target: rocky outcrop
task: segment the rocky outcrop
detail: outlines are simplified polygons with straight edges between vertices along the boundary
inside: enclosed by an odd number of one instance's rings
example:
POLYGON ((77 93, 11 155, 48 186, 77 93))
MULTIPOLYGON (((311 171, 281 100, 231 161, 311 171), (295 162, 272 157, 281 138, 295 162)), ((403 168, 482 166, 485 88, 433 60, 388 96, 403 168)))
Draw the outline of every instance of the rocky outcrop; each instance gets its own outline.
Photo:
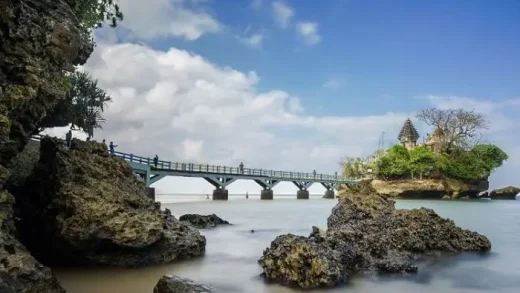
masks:
POLYGON ((490 199, 507 199, 512 200, 516 199, 516 197, 520 192, 520 188, 512 186, 492 190, 489 194, 490 199))
POLYGON ((206 239, 197 230, 175 219, 168 210, 162 212, 159 204, 147 197, 144 185, 135 178, 128 163, 114 156, 109 155, 104 144, 73 139, 70 150, 64 148, 59 140, 46 137, 41 141, 40 158, 24 187, 16 191, 17 205, 22 219, 19 224, 21 240, 38 259, 47 264, 62 265, 109 265, 131 267, 164 263, 205 254, 206 239))
POLYGON ((294 285, 305 289, 334 286, 343 283, 353 274, 360 272, 372 272, 390 274, 412 274, 418 271, 417 261, 425 257, 437 256, 465 251, 486 252, 491 249, 491 242, 483 235, 457 227, 453 221, 439 217, 433 210, 424 208, 409 210, 395 210, 394 201, 373 193, 369 184, 358 187, 363 193, 350 192, 344 193, 328 218, 326 232, 320 232, 316 227, 308 238, 289 234, 278 236, 264 252, 260 262, 266 279, 287 285, 294 285))
POLYGON ((217 291, 212 288, 195 282, 189 279, 179 277, 174 275, 164 276, 160 279, 153 292, 156 293, 212 293, 217 291))
POLYGON ((207 215, 190 214, 186 214, 179 217, 179 221, 187 223, 198 229, 203 229, 214 228, 220 225, 230 225, 230 223, 229 222, 222 219, 216 215, 215 214, 207 215))
POLYGON ((372 180, 371 185, 377 194, 393 198, 427 199, 458 199, 467 197, 472 198, 477 198, 479 193, 488 189, 489 187, 489 182, 484 180, 466 181, 451 179, 435 179, 413 180, 390 180, 386 181, 382 180, 372 180))
POLYGON ((51 271, 43 266, 30 255, 22 244, 17 240, 13 222, 13 197, 4 190, 4 184, 9 176, 8 168, 12 165, 12 160, 25 146, 30 135, 37 132, 40 121, 64 95, 63 71, 86 61, 92 49, 90 41, 80 33, 78 22, 66 1, 60 0, 1 0, 0 5, 0 214, 0 287, 2 292, 63 292, 51 271))

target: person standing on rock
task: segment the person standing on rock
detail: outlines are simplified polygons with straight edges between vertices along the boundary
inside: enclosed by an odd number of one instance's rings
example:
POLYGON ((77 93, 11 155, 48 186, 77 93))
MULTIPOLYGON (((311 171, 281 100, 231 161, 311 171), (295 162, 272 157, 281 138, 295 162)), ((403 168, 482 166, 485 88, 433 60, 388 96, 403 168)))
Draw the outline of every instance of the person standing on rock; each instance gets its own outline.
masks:
POLYGON ((113 154, 115 153, 115 147, 117 147, 117 145, 114 145, 112 141, 111 141, 109 146, 110 150, 110 153, 113 154))
POLYGON ((159 158, 158 160, 158 155, 156 154, 153 160, 154 166, 156 169, 158 164, 159 158))
POLYGON ((72 133, 70 129, 66 134, 66 139, 67 147, 70 148, 71 144, 72 137, 72 133))

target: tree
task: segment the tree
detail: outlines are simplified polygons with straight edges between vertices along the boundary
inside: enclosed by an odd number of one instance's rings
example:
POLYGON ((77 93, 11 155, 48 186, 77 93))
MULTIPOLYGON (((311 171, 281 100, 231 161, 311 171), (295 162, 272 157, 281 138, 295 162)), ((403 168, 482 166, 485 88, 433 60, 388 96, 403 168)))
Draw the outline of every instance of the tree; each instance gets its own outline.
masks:
POLYGON ((342 159, 340 163, 343 169, 343 173, 342 175, 347 177, 354 178, 358 178, 362 177, 367 174, 368 168, 367 161, 359 157, 347 157, 343 159, 342 159))
POLYGON ((419 120, 434 128, 434 133, 439 138, 441 145, 441 152, 445 152, 449 153, 453 152, 456 148, 469 149, 476 143, 472 140, 478 139, 480 131, 488 128, 488 122, 483 115, 472 111, 468 111, 461 109, 453 109, 443 110, 435 108, 431 108, 420 111, 417 117, 419 120))
POLYGON ((410 174, 410 154, 404 146, 400 145, 394 145, 388 150, 386 154, 378 159, 373 163, 375 170, 375 174, 380 177, 386 179, 398 179, 406 177, 410 174))
POLYGON ((113 0, 66 0, 69 4, 85 29, 88 30, 102 27, 104 21, 109 21, 111 27, 116 27, 119 20, 122 21, 124 16, 119 7, 113 0))
POLYGON ((502 149, 495 145, 491 144, 478 144, 471 149, 471 153, 474 158, 476 162, 480 163, 480 168, 486 171, 490 174, 497 168, 501 166, 508 158, 508 156, 502 149))
POLYGON ((435 155, 428 147, 424 146, 418 146, 410 151, 410 169, 412 173, 418 173, 420 177, 418 177, 422 180, 424 174, 433 170, 437 167, 435 166, 437 159, 435 155))
POLYGON ((105 93, 105 91, 98 87, 98 83, 86 72, 77 71, 67 76, 67 80, 69 87, 66 97, 58 102, 53 111, 41 121, 39 132, 46 128, 65 126, 71 124, 71 129, 80 129, 87 133, 90 139, 93 137, 95 129, 101 128, 105 120, 102 115, 107 103, 111 101, 111 97, 105 93))

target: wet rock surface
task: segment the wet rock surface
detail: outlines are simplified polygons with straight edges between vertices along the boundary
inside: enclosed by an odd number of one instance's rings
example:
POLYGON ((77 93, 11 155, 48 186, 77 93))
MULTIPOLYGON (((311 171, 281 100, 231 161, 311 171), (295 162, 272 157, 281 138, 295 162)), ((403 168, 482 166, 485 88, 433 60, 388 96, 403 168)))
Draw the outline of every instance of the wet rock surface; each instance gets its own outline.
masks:
POLYGON ((512 200, 516 199, 516 197, 520 192, 520 188, 512 186, 492 190, 489 194, 490 199, 507 199, 512 200))
POLYGON ((424 208, 408 210, 395 209, 393 201, 378 195, 367 185, 362 184, 343 194, 328 219, 326 232, 315 228, 309 237, 297 236, 290 234, 278 236, 264 252, 260 262, 263 268, 263 275, 268 280, 307 289, 321 287, 330 287, 343 283, 353 274, 364 272, 383 274, 413 274, 419 271, 417 262, 421 260, 464 251, 485 252, 491 250, 491 243, 486 237, 478 233, 457 227, 452 220, 441 218, 433 210, 424 208))
POLYGON ((187 223, 198 229, 203 229, 214 228, 220 225, 231 225, 229 222, 222 219, 216 215, 215 214, 207 215, 190 214, 186 214, 179 217, 179 221, 187 223))
POLYGON ((160 279, 153 292, 156 293, 212 293, 217 292, 215 289, 205 285, 197 283, 189 279, 188 279, 173 275, 168 276, 164 276, 160 279))
POLYGON ((36 260, 18 240, 14 222, 14 197, 5 190, 5 184, 10 175, 9 169, 12 165, 13 158, 23 149, 31 135, 37 132, 41 121, 65 95, 65 88, 63 82, 63 72, 75 65, 82 64, 86 61, 92 50, 89 40, 80 33, 78 21, 66 1, 58 0, 0 0, 0 7, 0 292, 30 293, 35 292, 64 292, 51 271, 36 260))
POLYGON ((144 185, 135 178, 128 163, 114 156, 109 155, 104 144, 73 139, 70 150, 64 148, 59 140, 46 137, 41 142, 40 159, 23 188, 17 189, 17 207, 22 219, 19 224, 20 238, 37 258, 46 264, 59 265, 106 265, 134 267, 165 263, 177 260, 203 255, 205 251, 206 239, 194 228, 179 221, 172 216, 169 210, 161 211, 160 205, 147 197, 144 185))

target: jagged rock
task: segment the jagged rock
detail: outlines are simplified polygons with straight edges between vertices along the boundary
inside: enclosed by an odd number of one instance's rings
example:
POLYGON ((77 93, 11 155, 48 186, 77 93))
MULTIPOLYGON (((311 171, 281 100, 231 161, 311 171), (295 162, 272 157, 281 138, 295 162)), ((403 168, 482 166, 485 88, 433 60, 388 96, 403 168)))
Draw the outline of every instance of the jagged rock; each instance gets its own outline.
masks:
POLYGON ((373 193, 368 185, 362 185, 355 189, 362 193, 356 193, 353 188, 349 193, 344 193, 328 219, 328 228, 324 237, 315 226, 309 238, 290 234, 278 236, 264 252, 261 263, 266 279, 284 284, 292 284, 303 288, 330 287, 344 282, 351 275, 358 272, 373 272, 387 274, 412 274, 418 272, 417 260, 429 256, 437 256, 465 251, 486 252, 491 249, 491 243, 486 237, 478 233, 457 227, 452 220, 440 218, 433 210, 424 208, 408 210, 395 210, 394 201, 373 193))
POLYGON ((12 207, 14 203, 14 199, 12 195, 5 191, 0 191, 0 225, 1 229, 0 234, 0 292, 33 293, 45 292, 54 293, 63 293, 65 291, 59 284, 54 275, 49 268, 45 267, 33 258, 24 246, 14 237, 15 231, 13 220, 13 212, 12 207))
POLYGON ((13 210, 14 198, 4 190, 4 185, 9 176, 8 168, 12 165, 12 160, 25 146, 30 136, 38 131, 39 123, 65 94, 63 79, 63 71, 86 61, 93 49, 87 35, 80 33, 79 23, 67 2, 60 0, 0 0, 0 199, 0 291, 24 293, 41 292, 63 292, 52 272, 33 258, 22 244, 17 240, 13 222, 13 210))
POLYGON ((212 293, 217 291, 212 288, 205 285, 199 284, 189 279, 178 277, 180 276, 171 275, 169 276, 163 276, 155 287, 154 289, 154 293, 212 293))
POLYGON ((188 258, 204 254, 206 239, 195 229, 175 219, 168 210, 162 212, 159 204, 147 197, 144 185, 135 178, 128 163, 119 158, 109 155, 104 144, 93 142, 84 142, 73 138, 70 150, 65 149, 59 140, 46 137, 41 142, 40 159, 27 183, 17 193, 17 207, 20 211, 22 219, 19 224, 22 240, 38 259, 47 264, 66 265, 108 265, 132 267, 166 263, 174 260, 188 258))
POLYGON ((207 215, 190 214, 186 214, 179 217, 179 220, 182 222, 188 223, 198 229, 204 229, 217 227, 219 225, 230 225, 230 223, 229 222, 222 219, 216 215, 215 214, 207 215))
POLYGON ((520 188, 512 186, 508 186, 508 187, 501 188, 499 189, 495 189, 490 192, 489 197, 492 199, 508 199, 512 200, 516 199, 516 194, 517 196, 520 192, 520 188))

